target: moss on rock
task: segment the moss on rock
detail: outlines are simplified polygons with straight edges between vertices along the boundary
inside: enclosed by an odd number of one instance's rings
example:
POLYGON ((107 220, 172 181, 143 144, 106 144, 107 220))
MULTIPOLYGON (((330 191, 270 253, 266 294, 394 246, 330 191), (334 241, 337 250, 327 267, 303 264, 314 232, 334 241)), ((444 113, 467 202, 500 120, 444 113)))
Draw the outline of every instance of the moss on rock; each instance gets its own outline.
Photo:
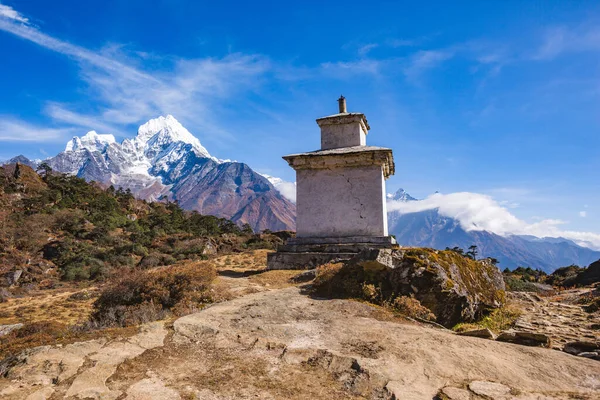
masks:
POLYGON ((501 272, 491 263, 469 259, 451 251, 440 251, 427 248, 412 248, 396 250, 371 250, 363 252, 347 262, 327 265, 319 268, 314 286, 317 293, 331 297, 353 297, 362 298, 380 304, 392 304, 400 296, 408 296, 414 298, 435 315, 437 322, 450 327, 458 323, 473 321, 480 318, 492 309, 500 307, 505 302, 505 289, 501 272))

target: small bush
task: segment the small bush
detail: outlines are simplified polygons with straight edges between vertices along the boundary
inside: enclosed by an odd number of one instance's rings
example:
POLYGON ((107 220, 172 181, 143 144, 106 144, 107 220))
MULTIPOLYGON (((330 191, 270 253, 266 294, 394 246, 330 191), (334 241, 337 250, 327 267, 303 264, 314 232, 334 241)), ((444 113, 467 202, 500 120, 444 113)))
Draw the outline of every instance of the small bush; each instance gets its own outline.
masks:
POLYGON ((210 294, 211 283, 216 276, 216 269, 212 266, 191 263, 186 265, 170 267, 154 271, 145 271, 135 270, 107 286, 95 302, 91 321, 98 326, 126 326, 163 318, 170 312, 180 315, 190 310, 195 310, 212 301, 210 294))
POLYGON ((431 321, 435 321, 435 316, 429 309, 425 307, 416 299, 406 296, 399 296, 392 302, 392 307, 400 313, 406 316, 413 318, 418 318, 427 320, 431 321))
POLYGON ((513 327, 516 321, 523 313, 517 308, 507 306, 492 311, 491 313, 475 323, 457 324, 453 329, 458 332, 478 329, 487 328, 494 332, 498 333, 513 327))

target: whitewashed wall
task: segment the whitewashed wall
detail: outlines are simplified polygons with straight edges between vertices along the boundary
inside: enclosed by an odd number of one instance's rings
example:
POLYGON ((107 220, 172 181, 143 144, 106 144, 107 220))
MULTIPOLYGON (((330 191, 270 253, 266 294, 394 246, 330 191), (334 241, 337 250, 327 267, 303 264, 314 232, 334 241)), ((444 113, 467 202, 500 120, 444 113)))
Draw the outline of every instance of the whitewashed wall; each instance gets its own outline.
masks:
POLYGON ((385 183, 381 165, 336 168, 332 169, 305 169, 297 170, 297 237, 333 237, 356 236, 387 236, 387 222, 385 200, 385 183))

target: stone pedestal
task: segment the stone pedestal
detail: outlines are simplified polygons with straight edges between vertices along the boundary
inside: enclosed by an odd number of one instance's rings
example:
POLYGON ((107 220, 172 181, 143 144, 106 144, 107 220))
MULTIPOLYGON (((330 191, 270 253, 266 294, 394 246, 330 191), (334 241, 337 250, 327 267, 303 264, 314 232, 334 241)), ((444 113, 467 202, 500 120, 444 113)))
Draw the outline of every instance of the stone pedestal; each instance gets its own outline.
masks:
POLYGON ((340 113, 327 117, 316 119, 321 131, 321 149, 316 151, 290 155, 283 157, 296 172, 297 180, 296 222, 297 237, 290 240, 275 253, 268 254, 268 269, 296 269, 311 268, 327 262, 352 258, 355 254, 367 248, 387 248, 396 246, 394 238, 388 237, 385 180, 394 173, 394 163, 391 149, 366 145, 366 137, 370 128, 363 113, 345 113, 345 100, 342 96, 340 100, 340 113))
POLYGON ((398 247, 394 238, 389 236, 356 236, 352 237, 315 237, 291 238, 282 246, 276 252, 268 254, 267 264, 269 269, 311 269, 330 262, 348 260, 352 258, 361 251, 367 249, 394 248, 398 247))

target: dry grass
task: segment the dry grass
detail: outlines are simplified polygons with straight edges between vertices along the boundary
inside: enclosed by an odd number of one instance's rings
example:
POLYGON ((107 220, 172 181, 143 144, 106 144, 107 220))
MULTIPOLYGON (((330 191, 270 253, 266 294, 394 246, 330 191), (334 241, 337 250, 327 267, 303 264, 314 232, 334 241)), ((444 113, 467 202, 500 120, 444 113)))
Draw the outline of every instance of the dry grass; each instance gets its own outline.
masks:
POLYGON ((67 290, 63 289, 49 290, 41 291, 30 296, 26 296, 17 298, 10 298, 0 304, 0 324, 6 324, 23 323, 50 320, 60 321, 65 324, 70 325, 74 325, 87 320, 92 311, 92 304, 97 296, 95 288, 88 288, 90 289, 78 290, 73 289, 67 290), (86 292, 90 296, 77 296, 77 294, 86 292))
POLYGON ((71 343, 103 338, 110 340, 118 338, 124 338, 132 336, 138 332, 138 327, 119 328, 115 328, 99 330, 87 330, 85 331, 73 329, 73 327, 59 322, 58 321, 39 321, 25 324, 23 328, 14 331, 0 338, 0 360, 19 353, 24 350, 45 345, 63 345, 71 343))
POLYGON ((508 305, 501 308, 493 310, 489 315, 474 323, 464 323, 458 324, 452 329, 459 332, 471 330, 487 328, 496 333, 509 329, 513 326, 518 318, 522 315, 522 311, 514 305, 508 305))
POLYGON ((228 270, 257 270, 266 269, 266 263, 267 253, 271 252, 271 250, 254 250, 250 252, 235 253, 214 258, 209 262, 217 268, 217 271, 228 270))
POLYGON ((276 289, 288 287, 293 286, 298 284, 294 282, 290 279, 302 273, 302 271, 292 270, 270 270, 249 277, 250 282, 258 284, 272 289, 276 289))

